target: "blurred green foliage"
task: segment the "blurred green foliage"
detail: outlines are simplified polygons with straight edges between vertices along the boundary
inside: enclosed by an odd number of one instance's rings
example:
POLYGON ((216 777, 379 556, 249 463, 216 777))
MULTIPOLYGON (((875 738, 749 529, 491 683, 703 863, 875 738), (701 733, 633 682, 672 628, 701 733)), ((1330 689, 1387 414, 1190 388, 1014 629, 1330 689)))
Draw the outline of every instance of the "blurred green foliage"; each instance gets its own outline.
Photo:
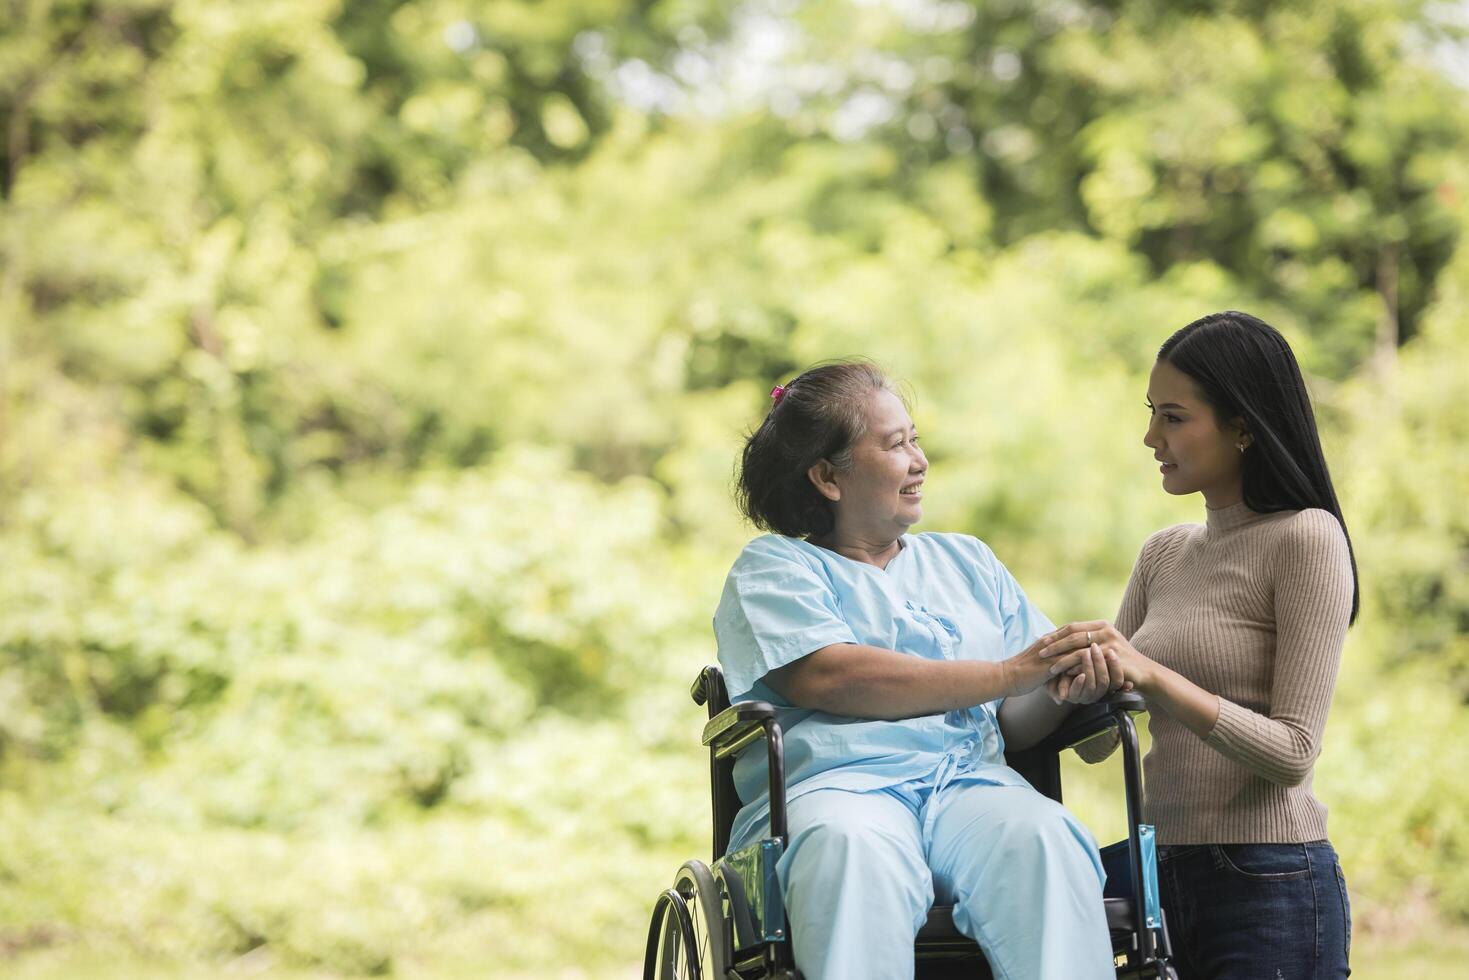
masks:
MULTIPOLYGON (((1424 911, 1469 920, 1469 574, 1469 411, 1460 395, 1469 385, 1469 156, 1463 94, 1425 62, 1446 30, 1418 3, 923 2, 627 0, 18 1, 0 8, 0 968, 62 951, 152 963, 356 974, 602 974, 635 963, 649 901, 682 859, 706 849, 706 774, 685 685, 713 652, 708 622, 725 569, 746 537, 727 493, 741 432, 760 418, 770 386, 817 358, 869 354, 911 384, 933 464, 927 526, 984 536, 1054 619, 1110 614, 1146 533, 1199 511, 1158 491, 1141 438, 1145 373, 1166 334, 1206 311, 1244 307, 1281 326, 1307 363, 1362 571, 1363 615, 1350 640, 1318 781, 1367 932, 1393 932, 1424 911)), ((1079 770, 1069 800, 1098 828, 1115 824, 1115 779, 1079 770)))

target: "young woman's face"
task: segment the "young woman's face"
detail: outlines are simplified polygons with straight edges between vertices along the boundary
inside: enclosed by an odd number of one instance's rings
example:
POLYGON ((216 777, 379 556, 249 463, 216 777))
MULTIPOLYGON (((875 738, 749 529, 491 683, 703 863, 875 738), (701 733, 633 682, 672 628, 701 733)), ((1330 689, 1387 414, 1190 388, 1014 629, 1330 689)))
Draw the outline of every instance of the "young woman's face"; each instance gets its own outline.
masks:
POLYGON ((876 391, 868 401, 865 413, 866 431, 852 448, 852 465, 845 471, 834 474, 839 496, 833 500, 839 522, 851 530, 860 530, 880 536, 901 534, 922 518, 922 485, 928 466, 913 423, 901 400, 889 391, 876 391))
POLYGON ((1240 497, 1242 480, 1242 442, 1248 445, 1249 437, 1234 425, 1222 424, 1194 381, 1168 362, 1159 360, 1151 372, 1147 394, 1151 416, 1144 441, 1161 465, 1163 489, 1178 496, 1203 491, 1208 501, 1235 501, 1240 497))

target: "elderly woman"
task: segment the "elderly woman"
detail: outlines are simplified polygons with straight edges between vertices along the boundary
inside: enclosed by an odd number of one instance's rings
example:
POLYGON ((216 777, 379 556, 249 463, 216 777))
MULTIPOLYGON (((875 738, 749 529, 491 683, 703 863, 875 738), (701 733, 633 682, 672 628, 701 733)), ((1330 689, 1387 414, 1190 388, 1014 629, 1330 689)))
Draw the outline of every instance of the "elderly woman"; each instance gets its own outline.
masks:
MULTIPOLYGON (((809 980, 912 977, 914 938, 936 898, 954 905, 955 927, 980 943, 998 978, 1072 980, 1114 977, 1101 891, 1103 876, 1093 838, 1067 810, 1036 792, 1003 761, 1004 745, 1031 745, 1055 727, 1072 705, 1054 703, 1042 687, 1054 673, 1082 668, 1068 699, 1093 700, 1122 681, 1080 633, 1060 638, 985 544, 963 534, 906 533, 920 519, 927 462, 905 405, 875 366, 857 361, 815 367, 774 392, 771 412, 745 445, 737 490, 743 511, 756 526, 775 532, 751 541, 730 570, 714 620, 718 653, 733 700, 762 699, 782 707, 788 780, 789 845, 779 865, 797 965, 809 980)), ((733 828, 731 851, 769 833, 763 750, 745 751, 734 772, 743 807, 733 828)))

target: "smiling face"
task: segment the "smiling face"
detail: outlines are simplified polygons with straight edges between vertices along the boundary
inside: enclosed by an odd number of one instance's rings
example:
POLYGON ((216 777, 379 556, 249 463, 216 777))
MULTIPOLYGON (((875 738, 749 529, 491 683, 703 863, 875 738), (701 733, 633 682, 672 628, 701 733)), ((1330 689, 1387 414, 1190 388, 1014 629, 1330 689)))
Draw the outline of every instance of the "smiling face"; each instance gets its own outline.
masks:
POLYGON ((1148 403, 1152 413, 1144 441, 1161 465, 1163 487, 1168 493, 1178 495, 1202 492, 1209 507, 1218 508, 1239 502, 1243 497, 1241 444, 1248 446, 1250 437, 1241 430, 1237 420, 1222 424, 1194 380, 1167 362, 1159 360, 1151 372, 1148 389, 1148 403))
POLYGON ((818 490, 832 502, 836 525, 834 537, 874 544, 894 541, 922 518, 922 484, 929 464, 919 444, 916 429, 902 401, 890 391, 878 390, 869 395, 864 408, 864 432, 851 447, 851 465, 839 469, 826 460, 811 469, 811 477, 818 490))

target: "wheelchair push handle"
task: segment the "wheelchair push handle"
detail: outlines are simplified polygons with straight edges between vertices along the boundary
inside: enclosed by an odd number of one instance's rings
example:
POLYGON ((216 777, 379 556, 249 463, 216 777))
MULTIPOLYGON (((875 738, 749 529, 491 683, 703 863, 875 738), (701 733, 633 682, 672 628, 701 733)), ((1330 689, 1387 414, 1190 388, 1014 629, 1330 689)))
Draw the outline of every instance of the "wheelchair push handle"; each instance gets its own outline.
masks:
POLYGON ((706 666, 696 677, 690 689, 690 695, 695 704, 699 706, 704 706, 712 700, 717 704, 721 701, 727 701, 722 676, 716 668, 706 666))

